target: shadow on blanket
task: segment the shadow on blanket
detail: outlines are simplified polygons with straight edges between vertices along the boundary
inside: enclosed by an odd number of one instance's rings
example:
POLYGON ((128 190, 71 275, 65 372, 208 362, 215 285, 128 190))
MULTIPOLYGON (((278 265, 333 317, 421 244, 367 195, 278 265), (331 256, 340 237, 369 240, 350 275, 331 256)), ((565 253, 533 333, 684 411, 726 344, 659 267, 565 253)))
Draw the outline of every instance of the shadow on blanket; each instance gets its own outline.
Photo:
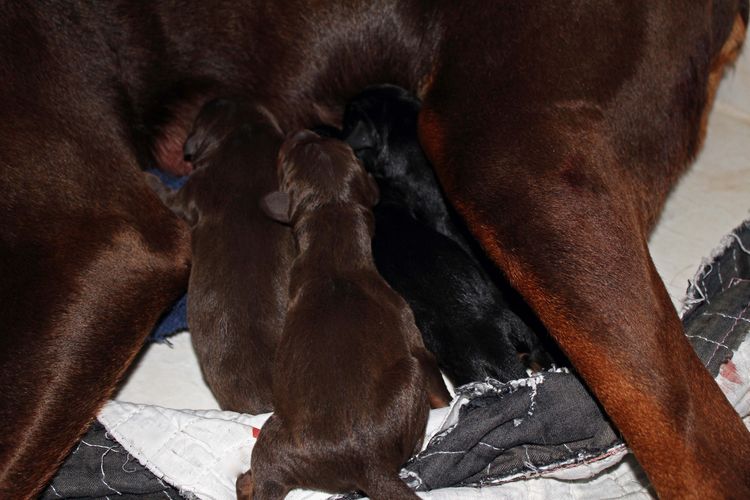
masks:
MULTIPOLYGON (((568 479, 591 476, 597 463, 615 464, 625 453, 626 448, 596 403, 574 374, 560 370, 505 384, 490 380, 461 387, 449 414, 426 448, 409 462, 402 471, 402 478, 417 490, 429 490, 443 487, 494 484, 556 472, 556 476, 568 479), (588 464, 585 472, 576 477, 575 473, 561 476, 559 472, 572 471, 579 464, 588 464)), ((703 265, 689 285, 682 317, 685 330, 699 356, 733 403, 747 406, 747 379, 750 375, 750 340, 746 339, 750 320, 750 221, 744 223, 724 239, 721 248, 703 265), (741 387, 735 395, 727 384, 741 387)), ((108 453, 81 453, 80 445, 69 457, 41 498, 96 498, 102 496, 102 481, 106 476, 106 490, 135 497, 142 494, 122 471, 130 472, 126 454, 105 460, 108 453), (70 481, 70 471, 74 471, 78 481, 70 481), (94 491, 89 486, 95 483, 101 489, 94 491)), ((114 450, 117 443, 105 442, 98 451, 114 450)), ((149 485, 156 479, 141 467, 137 473, 151 477, 149 485)), ((91 432, 105 434, 96 423, 91 432)))

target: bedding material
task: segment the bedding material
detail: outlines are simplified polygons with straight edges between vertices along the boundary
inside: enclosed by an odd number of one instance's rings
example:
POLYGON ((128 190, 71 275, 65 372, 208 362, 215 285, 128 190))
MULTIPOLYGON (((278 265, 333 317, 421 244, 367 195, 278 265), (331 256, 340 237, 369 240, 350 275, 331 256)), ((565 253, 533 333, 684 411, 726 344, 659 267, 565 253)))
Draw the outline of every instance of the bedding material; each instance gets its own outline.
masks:
MULTIPOLYGON (((612 483, 597 481, 626 456, 628 451, 593 398, 574 374, 566 370, 554 370, 505 384, 489 380, 460 387, 450 408, 431 412, 425 448, 402 469, 402 478, 428 499, 454 488, 472 497, 466 486, 488 486, 526 478, 527 488, 541 488, 559 498, 599 496, 602 483, 612 487, 612 483)), ((78 498, 96 498, 117 492, 126 495, 174 494, 163 483, 170 483, 186 496, 209 499, 233 498, 235 477, 249 467, 252 447, 268 415, 251 416, 219 411, 183 411, 111 401, 101 412, 98 419, 107 431, 102 441, 92 443, 93 435, 102 430, 97 423, 72 454, 45 493, 45 498, 59 498, 65 491, 78 498), (81 484, 79 489, 69 480, 73 476, 81 484), (133 457, 146 467, 131 464, 133 457), (133 486, 128 480, 144 477, 133 486)), ((705 262, 689 285, 683 319, 687 336, 741 415, 747 419, 750 405, 750 220, 728 235, 710 261, 705 262)), ((621 497, 651 496, 642 474, 631 460, 617 468, 618 487, 628 484, 621 497)), ((295 491, 291 498, 328 498, 324 493, 295 491)), ((338 498, 355 498, 350 494, 338 498)))

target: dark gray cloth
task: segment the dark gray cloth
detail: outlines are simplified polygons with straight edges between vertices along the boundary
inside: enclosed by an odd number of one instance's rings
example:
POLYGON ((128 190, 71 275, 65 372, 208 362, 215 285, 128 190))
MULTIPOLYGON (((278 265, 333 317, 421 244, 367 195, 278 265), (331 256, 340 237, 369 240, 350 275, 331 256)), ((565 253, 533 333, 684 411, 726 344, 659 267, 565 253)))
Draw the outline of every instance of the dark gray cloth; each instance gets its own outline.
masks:
POLYGON ((733 353, 744 339, 750 325, 750 221, 746 221, 727 236, 725 248, 715 258, 703 265, 688 287, 685 301, 688 307, 682 316, 686 334, 700 358, 714 377, 718 374, 721 364, 730 359, 733 353))
POLYGON ((158 478, 136 460, 116 441, 108 436, 105 429, 99 422, 95 422, 70 454, 51 482, 39 497, 43 500, 68 499, 95 499, 116 498, 120 500, 136 499, 140 500, 153 499, 165 500, 182 498, 175 489, 158 478))
POLYGON ((405 466, 418 490, 427 490, 444 487, 493 483, 505 478, 534 476, 555 465, 579 463, 606 453, 621 443, 599 406, 575 375, 567 372, 546 372, 520 383, 504 384, 490 380, 484 383, 470 384, 459 389, 459 396, 469 399, 461 409, 457 424, 434 437, 427 448, 405 466))

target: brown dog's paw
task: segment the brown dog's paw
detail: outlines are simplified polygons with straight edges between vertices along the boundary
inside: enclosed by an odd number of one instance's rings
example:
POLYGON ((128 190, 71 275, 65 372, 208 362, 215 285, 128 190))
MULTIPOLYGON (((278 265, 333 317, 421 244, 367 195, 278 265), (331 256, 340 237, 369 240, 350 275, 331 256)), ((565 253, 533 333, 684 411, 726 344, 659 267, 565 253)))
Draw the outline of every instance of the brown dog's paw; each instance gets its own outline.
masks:
POLYGON ((253 471, 249 470, 242 474, 237 478, 236 485, 236 492, 238 500, 252 500, 253 496, 253 485, 252 472, 253 471))

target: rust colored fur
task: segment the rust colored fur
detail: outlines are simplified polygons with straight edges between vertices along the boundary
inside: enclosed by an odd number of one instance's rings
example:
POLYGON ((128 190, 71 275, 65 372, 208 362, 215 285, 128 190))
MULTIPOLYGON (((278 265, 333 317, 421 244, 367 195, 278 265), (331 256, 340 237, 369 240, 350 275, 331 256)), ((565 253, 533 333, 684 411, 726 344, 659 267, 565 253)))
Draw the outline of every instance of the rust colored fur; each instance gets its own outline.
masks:
POLYGON ((425 348, 410 308, 377 272, 370 247, 375 225, 372 210, 379 196, 376 185, 346 143, 304 131, 287 140, 280 155, 280 175, 286 203, 279 202, 271 210, 279 220, 291 221, 298 252, 291 271, 289 308, 274 367, 274 413, 262 429, 252 455, 252 471, 238 480, 239 498, 283 499, 289 490, 300 487, 335 492, 362 490, 372 499, 418 498, 398 477, 399 468, 421 445, 427 420, 430 394, 446 403, 451 400, 432 355, 425 348))
POLYGON ((221 99, 211 101, 201 109, 185 145, 185 155, 195 167, 193 174, 178 192, 167 191, 152 174, 146 174, 167 205, 192 225, 192 266, 188 290, 188 315, 192 343, 207 383, 222 409, 253 414, 271 411, 271 363, 280 337, 287 305, 288 275, 293 253, 291 234, 289 230, 269 220, 261 211, 260 202, 263 195, 279 187, 273 169, 282 137, 273 117, 264 108, 221 99))
POLYGON ((186 170, 173 153, 185 125, 207 97, 230 94, 259 102, 277 117, 283 132, 339 120, 343 103, 370 84, 390 82, 418 93, 424 104, 420 117, 420 138, 445 192, 496 265, 534 309, 618 427, 662 498, 750 497, 750 434, 692 351, 648 253, 646 238, 672 185, 697 153, 715 85, 747 29, 748 0, 582 1, 577 0, 483 1, 362 0, 318 2, 253 0, 173 3, 164 1, 59 1, 0 4, 0 322, 0 422, 9 423, 0 439, 0 497, 29 498, 40 490, 106 398, 163 308, 185 289, 188 272, 189 230, 160 203, 139 172, 159 155, 174 170, 186 170))

